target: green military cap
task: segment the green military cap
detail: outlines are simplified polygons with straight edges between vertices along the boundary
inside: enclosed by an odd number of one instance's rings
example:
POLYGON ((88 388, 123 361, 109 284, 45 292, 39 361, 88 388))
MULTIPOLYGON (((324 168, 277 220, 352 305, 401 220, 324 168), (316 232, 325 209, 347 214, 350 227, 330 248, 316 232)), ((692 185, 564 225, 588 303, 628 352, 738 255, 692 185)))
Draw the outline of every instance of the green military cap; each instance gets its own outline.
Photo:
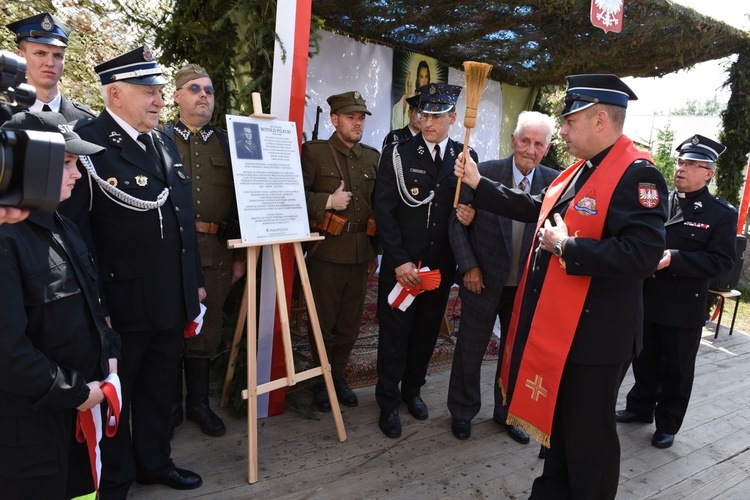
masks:
POLYGON ((365 102, 365 100, 358 91, 350 91, 345 93, 329 96, 327 101, 331 109, 331 114, 340 113, 363 112, 370 116, 372 114, 367 109, 365 102))

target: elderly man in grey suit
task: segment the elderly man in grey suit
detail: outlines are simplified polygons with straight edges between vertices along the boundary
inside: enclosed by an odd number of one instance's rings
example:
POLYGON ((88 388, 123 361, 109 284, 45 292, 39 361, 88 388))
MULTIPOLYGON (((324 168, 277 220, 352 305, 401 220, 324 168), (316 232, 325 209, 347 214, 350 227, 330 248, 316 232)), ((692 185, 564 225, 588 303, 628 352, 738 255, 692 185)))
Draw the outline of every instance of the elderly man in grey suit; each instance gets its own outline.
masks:
MULTIPOLYGON (((508 329, 518 282, 523 270, 534 235, 535 224, 519 222, 478 209, 474 224, 467 227, 460 223, 464 206, 459 206, 458 214, 451 215, 449 234, 451 246, 456 257, 460 276, 460 296, 462 303, 461 321, 453 361, 448 396, 448 405, 452 418, 451 429, 456 438, 464 440, 471 436, 471 420, 479 412, 481 405, 480 373, 483 357, 491 337, 496 320, 499 315, 502 334, 496 381, 500 373, 505 336, 508 329)), ((555 119, 537 112, 521 112, 511 139, 512 157, 478 164, 481 174, 510 187, 523 189, 532 194, 540 193, 559 173, 539 163, 548 151, 555 126, 555 119)), ((502 395, 498 386, 494 383, 494 406, 493 419, 517 442, 527 444, 530 438, 522 429, 506 425, 507 407, 503 405, 502 395)))

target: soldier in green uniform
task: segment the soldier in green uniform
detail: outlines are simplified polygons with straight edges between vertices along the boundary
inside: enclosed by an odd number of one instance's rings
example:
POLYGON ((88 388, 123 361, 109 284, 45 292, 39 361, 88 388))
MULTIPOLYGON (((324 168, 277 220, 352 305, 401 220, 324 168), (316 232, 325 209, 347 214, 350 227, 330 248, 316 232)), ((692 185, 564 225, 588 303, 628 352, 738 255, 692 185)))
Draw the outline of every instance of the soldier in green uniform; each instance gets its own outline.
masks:
MULTIPOLYGON (((368 277, 377 269, 376 241, 366 233, 368 221, 372 214, 372 196, 380 153, 375 149, 360 143, 364 129, 366 116, 371 114, 359 92, 352 91, 331 96, 327 100, 331 110, 331 121, 336 130, 329 139, 306 142, 302 147, 302 166, 308 213, 311 220, 322 221, 327 210, 347 219, 339 235, 326 234, 326 239, 308 253, 307 266, 313 294, 338 400, 348 407, 357 406, 358 400, 344 378, 346 366, 353 346, 358 336, 363 310, 368 277)), ((315 388, 314 404, 321 411, 327 412, 331 409, 325 385, 320 384, 315 388)))
MULTIPOLYGON (((183 357, 186 391, 186 416, 188 420, 196 422, 204 433, 211 436, 222 436, 226 431, 224 423, 210 408, 208 399, 210 362, 221 340, 222 313, 223 305, 232 284, 245 274, 245 262, 239 258, 235 260, 233 254, 217 236, 217 232, 236 210, 229 150, 226 132, 209 124, 214 110, 215 92, 211 79, 205 69, 195 64, 187 64, 176 73, 174 99, 179 108, 178 116, 165 126, 165 133, 174 140, 185 168, 192 179, 193 208, 203 271, 206 281, 206 313, 200 334, 186 339, 183 357)), ((178 425, 182 420, 182 392, 180 383, 177 403, 173 409, 172 425, 178 425)))

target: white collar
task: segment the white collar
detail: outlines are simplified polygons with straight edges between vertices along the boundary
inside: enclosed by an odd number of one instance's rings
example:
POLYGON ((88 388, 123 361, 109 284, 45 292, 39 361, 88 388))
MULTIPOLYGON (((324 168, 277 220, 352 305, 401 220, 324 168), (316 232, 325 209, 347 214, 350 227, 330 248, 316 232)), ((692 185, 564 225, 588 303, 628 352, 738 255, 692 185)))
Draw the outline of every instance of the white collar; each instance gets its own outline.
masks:
POLYGON ((37 98, 34 103, 30 108, 29 106, 29 111, 34 112, 41 112, 43 107, 45 104, 49 106, 53 112, 59 112, 60 107, 61 103, 61 95, 59 91, 55 98, 49 103, 45 103, 41 101, 37 98))
MULTIPOLYGON (((117 115, 109 108, 105 108, 106 110, 119 125, 120 125, 127 135, 131 137, 141 148, 145 150, 145 146, 137 140, 138 137, 141 133, 117 115)), ((150 136, 151 131, 148 132, 150 136)))
POLYGON ((431 157, 434 159, 434 150, 436 145, 440 145, 441 159, 445 159, 446 148, 449 137, 447 137, 439 143, 432 143, 426 140, 424 140, 430 152, 431 157))

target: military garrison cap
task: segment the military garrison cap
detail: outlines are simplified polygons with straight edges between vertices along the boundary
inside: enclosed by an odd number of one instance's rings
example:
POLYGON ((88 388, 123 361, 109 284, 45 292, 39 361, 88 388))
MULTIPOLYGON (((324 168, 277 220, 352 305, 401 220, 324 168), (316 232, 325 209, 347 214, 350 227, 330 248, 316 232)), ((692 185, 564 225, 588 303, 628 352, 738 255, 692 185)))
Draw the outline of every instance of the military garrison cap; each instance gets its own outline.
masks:
POLYGON ((435 114, 446 112, 452 109, 455 105, 462 89, 463 88, 459 86, 441 83, 431 83, 420 88, 420 98, 419 107, 422 113, 435 114))
POLYGON ((162 76, 162 69, 157 64, 149 47, 145 45, 129 52, 116 57, 98 65, 94 69, 97 74, 100 78, 102 86, 117 82, 123 81, 129 83, 141 85, 163 85, 167 83, 167 79, 162 76))
POLYGON ((358 91, 350 91, 345 93, 329 96, 327 102, 331 109, 331 114, 342 113, 363 112, 371 116, 371 112, 366 108, 365 100, 358 91))
POLYGON ((43 13, 10 23, 5 26, 16 34, 16 42, 20 43, 21 40, 25 39, 31 42, 63 47, 67 47, 68 38, 71 31, 70 27, 48 12, 43 13))
POLYGON ((620 78, 612 74, 582 74, 567 76, 566 78, 568 85, 564 107, 561 116, 565 116, 585 109, 598 103, 614 105, 626 108, 629 100, 637 100, 637 96, 620 78))
POLYGON ((175 88, 179 90, 182 87, 187 83, 198 78, 210 78, 206 70, 197 64, 190 63, 183 66, 175 75, 175 88))
POLYGON ((676 149, 679 154, 678 158, 681 158, 715 163, 720 155, 727 149, 724 145, 701 135, 696 134, 681 143, 676 149))

